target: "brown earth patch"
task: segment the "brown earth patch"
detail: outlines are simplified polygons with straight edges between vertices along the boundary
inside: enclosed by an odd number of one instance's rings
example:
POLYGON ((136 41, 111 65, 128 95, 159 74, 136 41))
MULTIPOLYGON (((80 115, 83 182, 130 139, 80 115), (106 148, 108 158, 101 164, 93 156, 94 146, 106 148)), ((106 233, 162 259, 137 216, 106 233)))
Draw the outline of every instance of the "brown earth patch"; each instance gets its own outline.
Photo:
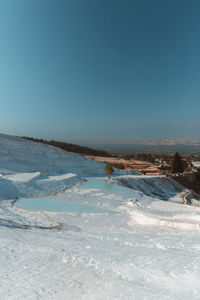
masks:
POLYGON ((88 155, 84 155, 84 157, 92 159, 96 161, 102 162, 109 163, 114 167, 121 169, 129 170, 134 169, 139 171, 144 174, 149 175, 160 175, 161 173, 160 169, 158 167, 151 163, 143 161, 131 159, 130 160, 126 160, 122 158, 116 157, 105 157, 88 155))

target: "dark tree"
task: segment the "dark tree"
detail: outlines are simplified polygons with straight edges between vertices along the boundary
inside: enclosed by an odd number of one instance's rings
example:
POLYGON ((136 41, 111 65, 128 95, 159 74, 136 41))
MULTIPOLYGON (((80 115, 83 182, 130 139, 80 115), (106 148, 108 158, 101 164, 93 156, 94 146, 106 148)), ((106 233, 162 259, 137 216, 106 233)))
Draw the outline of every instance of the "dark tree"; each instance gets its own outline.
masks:
POLYGON ((195 174, 196 179, 195 177, 196 180, 196 183, 199 184, 200 184, 200 168, 198 168, 195 174))
POLYGON ((174 155, 173 165, 172 168, 172 172, 175 173, 183 173, 184 169, 184 163, 181 157, 178 152, 174 155))

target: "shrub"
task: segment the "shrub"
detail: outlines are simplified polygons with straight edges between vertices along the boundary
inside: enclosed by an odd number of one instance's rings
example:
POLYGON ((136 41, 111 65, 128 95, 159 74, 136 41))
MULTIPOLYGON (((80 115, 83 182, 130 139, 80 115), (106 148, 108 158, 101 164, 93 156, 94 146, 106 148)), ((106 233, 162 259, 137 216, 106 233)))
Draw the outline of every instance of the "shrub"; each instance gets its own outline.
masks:
POLYGON ((105 167, 105 169, 106 175, 111 176, 109 175, 113 175, 111 174, 115 171, 114 170, 111 164, 109 163, 107 163, 105 167))

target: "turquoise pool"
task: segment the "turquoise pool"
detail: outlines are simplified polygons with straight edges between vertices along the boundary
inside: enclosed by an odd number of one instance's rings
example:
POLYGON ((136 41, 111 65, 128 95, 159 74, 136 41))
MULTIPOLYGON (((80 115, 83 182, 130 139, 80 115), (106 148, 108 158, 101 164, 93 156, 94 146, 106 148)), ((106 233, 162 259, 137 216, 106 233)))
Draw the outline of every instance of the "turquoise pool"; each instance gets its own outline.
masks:
POLYGON ((52 199, 32 198, 24 198, 17 200, 16 203, 15 203, 17 207, 29 210, 33 210, 37 211, 38 210, 59 211, 77 212, 84 213, 105 213, 106 211, 102 208, 94 207, 90 207, 90 206, 73 203, 65 201, 66 200, 52 199))
MULTIPOLYGON (((100 207, 81 204, 76 201, 78 198, 78 202, 83 201, 84 204, 86 199, 84 195, 80 193, 73 195, 75 201, 74 203, 71 195, 68 199, 34 198, 22 198, 16 201, 15 204, 17 207, 22 208, 27 210, 44 211, 44 210, 51 211, 65 211, 69 212, 90 213, 104 213, 108 212, 108 209, 100 207)), ((122 196, 127 198, 132 196, 132 192, 128 189, 124 187, 112 183, 102 179, 90 179, 84 184, 79 187, 79 191, 83 191, 87 189, 94 189, 98 193, 106 195, 110 194, 114 196, 115 195, 122 196)), ((97 197, 99 196, 94 196, 97 197)))

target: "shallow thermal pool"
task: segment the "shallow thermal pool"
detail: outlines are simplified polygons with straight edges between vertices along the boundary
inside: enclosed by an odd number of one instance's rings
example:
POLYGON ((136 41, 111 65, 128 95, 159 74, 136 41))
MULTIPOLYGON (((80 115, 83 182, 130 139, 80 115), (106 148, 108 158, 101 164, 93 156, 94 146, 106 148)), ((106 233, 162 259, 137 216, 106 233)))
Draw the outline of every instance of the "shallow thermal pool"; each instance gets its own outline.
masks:
MULTIPOLYGON (((84 213, 105 213, 109 211, 105 208, 98 207, 86 205, 78 203, 74 203, 72 197, 62 200, 61 199, 33 198, 22 198, 16 201, 15 205, 20 208, 31 210, 38 210, 59 211, 77 212, 84 213)), ((100 192, 107 195, 109 194, 114 195, 122 196, 128 198, 132 197, 132 192, 128 189, 103 179, 90 179, 84 184, 79 187, 79 192, 76 196, 80 199, 83 197, 84 204, 86 199, 84 195, 84 190, 95 190, 96 192, 100 192), (81 190, 83 193, 81 196, 81 190)))
POLYGON ((84 189, 97 189, 101 192, 105 194, 113 194, 127 198, 132 198, 133 196, 133 190, 131 190, 131 189, 118 184, 112 181, 108 181, 107 179, 89 179, 86 184, 83 184, 82 187, 84 189))
POLYGON ((79 212, 84 213, 103 213, 107 212, 104 209, 96 207, 92 207, 85 205, 78 204, 65 201, 65 200, 54 199, 50 199, 30 198, 23 198, 18 200, 17 199, 16 205, 17 207, 29 210, 38 210, 59 211, 79 212))

